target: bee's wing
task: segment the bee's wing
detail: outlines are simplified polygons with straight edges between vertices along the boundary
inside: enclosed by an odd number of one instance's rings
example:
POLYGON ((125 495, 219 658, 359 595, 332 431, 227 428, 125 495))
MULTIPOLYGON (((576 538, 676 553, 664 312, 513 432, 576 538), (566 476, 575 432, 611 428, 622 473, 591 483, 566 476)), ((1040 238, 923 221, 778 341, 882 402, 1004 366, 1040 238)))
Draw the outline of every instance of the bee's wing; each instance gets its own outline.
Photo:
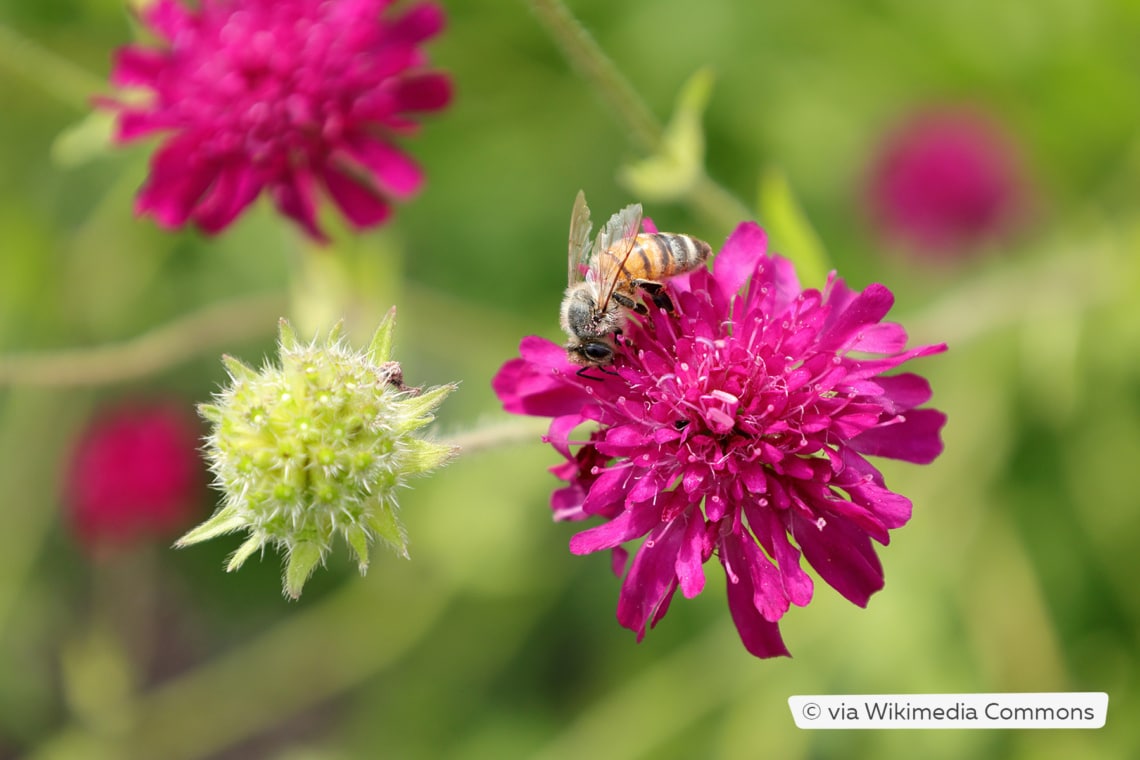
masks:
POLYGON ((598 255, 616 246, 621 261, 609 275, 609 281, 601 284, 603 296, 600 302, 600 309, 605 310, 615 289, 627 259, 632 252, 641 223, 643 210, 641 204, 631 204, 614 214, 600 232, 594 245, 594 254, 598 255))
POLYGON ((590 252, 590 242, 589 237, 592 227, 590 220, 590 212, 585 199, 583 191, 579 190, 572 212, 569 235, 568 270, 568 285, 572 285, 583 280, 588 267, 588 260, 590 252))

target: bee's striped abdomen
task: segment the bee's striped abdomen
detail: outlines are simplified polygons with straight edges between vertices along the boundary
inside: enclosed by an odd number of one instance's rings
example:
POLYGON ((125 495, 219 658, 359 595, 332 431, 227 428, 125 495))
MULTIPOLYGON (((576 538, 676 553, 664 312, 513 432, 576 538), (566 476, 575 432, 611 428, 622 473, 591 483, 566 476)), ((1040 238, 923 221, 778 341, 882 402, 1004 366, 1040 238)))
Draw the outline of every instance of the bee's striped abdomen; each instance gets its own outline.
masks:
POLYGON ((613 246, 602 254, 599 263, 604 270, 611 273, 616 267, 622 266, 617 279, 626 284, 634 280, 660 281, 695 269, 703 264, 712 252, 707 243, 687 235, 669 233, 637 234, 631 250, 620 244, 613 246))

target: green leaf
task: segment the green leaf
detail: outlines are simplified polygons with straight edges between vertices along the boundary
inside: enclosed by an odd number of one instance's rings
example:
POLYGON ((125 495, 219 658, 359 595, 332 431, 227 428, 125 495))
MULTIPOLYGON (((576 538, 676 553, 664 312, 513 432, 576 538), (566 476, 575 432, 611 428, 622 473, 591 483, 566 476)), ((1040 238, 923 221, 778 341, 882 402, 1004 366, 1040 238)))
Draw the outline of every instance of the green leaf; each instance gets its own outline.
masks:
POLYGON ((426 473, 441 466, 454 457, 458 451, 457 447, 414 438, 408 449, 403 469, 410 474, 426 473))
POLYGON ((322 559, 322 551, 319 545, 309 542, 303 542, 294 546, 290 552, 284 576, 284 591, 292 600, 299 598, 304 585, 322 559))
POLYGON ((408 558, 406 533, 402 525, 397 518, 393 509, 389 504, 381 501, 367 517, 369 526, 377 537, 389 545, 404 558, 408 558))
POLYGON ((826 281, 827 275, 833 268, 819 238, 793 194, 785 175, 777 169, 768 169, 761 174, 757 206, 760 221, 769 235, 774 250, 792 261, 796 268, 801 286, 822 288, 826 281))
POLYGON ((263 546, 263 542, 261 537, 256 535, 252 535, 232 554, 226 566, 226 571, 231 572, 235 571, 241 567, 244 563, 252 554, 263 546))
POLYGON ((284 318, 279 318, 279 342, 280 346, 283 351, 292 351, 296 349, 298 345, 297 337, 293 328, 289 321, 284 318))
POLYGON ((176 541, 174 545, 177 548, 183 548, 222 535, 232 532, 246 525, 246 520, 231 507, 223 507, 203 523, 192 529, 176 541))
POLYGON ((253 381, 257 379, 258 373, 238 359, 229 355, 223 355, 221 359, 231 377, 235 382, 246 381, 253 381))
POLYGON ((345 539, 352 549, 357 558, 359 570, 362 575, 366 572, 369 564, 369 537, 366 531, 357 525, 354 525, 344 530, 345 539))
POLYGON ((378 364, 390 361, 393 343, 393 335, 396 309, 394 305, 388 312, 378 327, 369 345, 368 352, 373 361, 378 364))
POLYGON ((79 167, 110 152, 116 115, 109 111, 95 110, 82 120, 62 130, 51 144, 50 153, 51 160, 57 167, 70 169, 79 167))
POLYGON ((702 176, 704 169, 705 139, 701 122, 711 95, 714 78, 711 68, 698 69, 683 85, 678 95, 672 117, 665 129, 657 152, 639 161, 628 164, 618 171, 618 181, 634 195, 644 201, 659 202, 675 201, 685 196, 702 176))
POLYGON ((434 419, 431 414, 451 392, 457 389, 457 384, 448 384, 432 388, 418 396, 411 396, 398 401, 398 410, 402 421, 393 425, 393 432, 397 435, 401 435, 424 426, 434 419))
POLYGON ((343 318, 336 321, 329 330, 326 340, 325 345, 329 347, 337 345, 345 336, 345 326, 343 318))
POLYGON ((220 407, 214 404, 205 403, 197 404, 197 410, 200 416, 207 421, 217 425, 221 423, 225 414, 220 407))

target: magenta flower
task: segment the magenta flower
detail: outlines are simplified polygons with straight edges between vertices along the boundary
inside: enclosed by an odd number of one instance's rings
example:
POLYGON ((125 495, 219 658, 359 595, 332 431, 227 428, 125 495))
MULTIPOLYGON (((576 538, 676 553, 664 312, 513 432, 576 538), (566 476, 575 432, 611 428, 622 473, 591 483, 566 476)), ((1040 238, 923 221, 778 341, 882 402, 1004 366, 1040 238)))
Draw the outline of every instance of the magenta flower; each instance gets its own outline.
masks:
POLYGON ((967 252, 985 240, 996 238, 1012 231, 1022 219, 1025 211, 1027 189, 1013 140, 992 120, 972 110, 944 108, 925 111, 913 116, 886 137, 870 169, 866 188, 869 211, 876 226, 884 237, 918 253, 951 256, 967 252))
POLYGON ((201 504, 206 472, 198 453, 200 427, 191 408, 170 400, 139 402, 131 401, 108 408, 97 415, 79 435, 67 467, 64 497, 69 521, 80 542, 91 552, 153 538, 173 536, 193 521, 201 504))
POLYGON ((100 100, 101 105, 119 110, 117 141, 126 142, 163 132, 165 141, 151 161, 151 173, 137 198, 136 213, 152 215, 163 227, 178 228, 190 222, 211 235, 224 229, 265 189, 278 209, 319 241, 325 238, 317 223, 316 194, 321 186, 356 229, 379 225, 389 217, 393 200, 408 199, 423 183, 422 171, 396 147, 394 137, 416 131, 415 114, 442 109, 452 97, 447 76, 431 69, 419 45, 443 29, 444 11, 429 2, 404 5, 396 17, 381 16, 392 0, 202 0, 194 11, 173 0, 156 0, 143 11, 140 18, 165 44, 159 49, 132 44, 117 51, 111 79, 118 86, 150 90, 148 99, 100 100))
POLYGON ((668 280, 675 311, 671 314, 650 305, 644 319, 632 314, 611 367, 585 371, 567 360, 564 348, 536 336, 523 339, 519 357, 506 362, 492 383, 508 412, 553 417, 547 439, 567 460, 552 471, 567 484, 552 495, 555 520, 605 519, 571 538, 570 550, 579 555, 612 548, 619 576, 629 559, 624 545, 642 538, 622 585, 616 618, 640 638, 664 615, 677 588, 690 599, 705 587, 704 563, 716 555, 726 574, 729 609, 746 649, 759 658, 788 654, 776 624, 792 604, 807 605, 814 585, 800 563, 801 556, 844 597, 862 607, 885 582, 872 542, 889 543, 889 531, 908 522, 911 501, 889 490, 866 454, 929 464, 941 451, 942 412, 920 406, 932 396, 928 382, 914 374, 882 375, 912 358, 942 352, 945 344, 905 349, 906 333, 900 325, 881 321, 893 303, 891 291, 879 284, 856 293, 833 275, 824 290, 801 290, 790 262, 767 254, 765 233, 752 222, 740 225, 714 260, 714 268, 668 280), (570 433, 584 421, 597 425, 587 441, 571 441, 570 433))

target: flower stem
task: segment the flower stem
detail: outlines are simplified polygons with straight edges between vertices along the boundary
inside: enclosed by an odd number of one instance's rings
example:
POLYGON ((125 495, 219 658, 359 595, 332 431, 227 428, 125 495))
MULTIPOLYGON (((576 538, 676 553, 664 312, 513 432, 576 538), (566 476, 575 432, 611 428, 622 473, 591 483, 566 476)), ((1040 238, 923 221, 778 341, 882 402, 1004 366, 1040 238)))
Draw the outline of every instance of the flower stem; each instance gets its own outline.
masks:
POLYGON ((210 305, 123 342, 85 348, 0 357, 0 386, 87 387, 133 380, 174 366, 218 345, 258 337, 268 332, 286 306, 282 294, 272 293, 243 297, 210 305))
POLYGON ((582 77, 594 88, 608 107, 628 129, 632 142, 644 152, 656 151, 663 133, 662 127, 650 109, 590 34, 572 14, 561 0, 528 0, 532 10, 556 42, 565 56, 582 77))
POLYGON ((4 25, 0 23, 0 70, 6 70, 27 80, 66 104, 85 111, 90 109, 90 97, 105 86, 103 82, 72 62, 37 44, 4 25))
MULTIPOLYGON (((570 63, 598 94, 606 106, 606 110, 614 114, 627 131, 630 141, 640 150, 652 154, 660 149, 664 130, 656 116, 591 35, 573 15, 562 0, 528 0, 530 7, 570 63)), ((694 184, 688 194, 688 205, 699 215, 720 226, 730 229, 743 219, 753 218, 754 213, 729 191, 702 172, 702 176, 694 184)))
POLYGON ((703 172, 689 192, 688 203, 695 213, 727 230, 733 229, 742 221, 755 218, 756 214, 734 195, 721 185, 710 178, 703 172))
POLYGON ((438 443, 460 447, 460 455, 469 454, 513 444, 537 441, 546 431, 550 422, 544 418, 513 418, 509 420, 479 427, 444 438, 438 443))

